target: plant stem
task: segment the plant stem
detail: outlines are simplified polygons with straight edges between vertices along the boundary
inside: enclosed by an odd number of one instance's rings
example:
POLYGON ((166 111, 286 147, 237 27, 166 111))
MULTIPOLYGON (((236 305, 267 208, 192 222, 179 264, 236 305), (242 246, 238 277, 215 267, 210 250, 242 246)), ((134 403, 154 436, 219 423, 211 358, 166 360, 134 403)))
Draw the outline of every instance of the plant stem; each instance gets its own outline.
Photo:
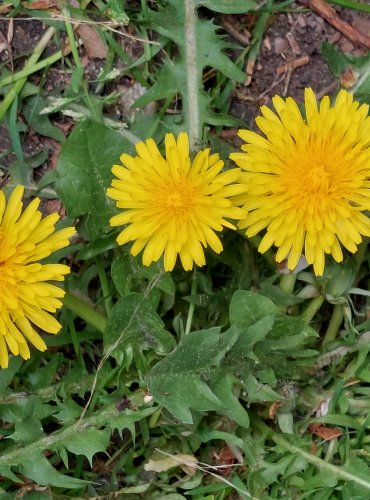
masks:
POLYGON ((320 295, 321 296, 314 297, 303 312, 301 316, 301 317, 305 322, 309 323, 315 315, 320 308, 324 301, 324 297, 320 295))
POLYGON ((72 394, 81 392, 84 389, 88 390, 90 388, 93 377, 93 374, 86 374, 80 381, 67 384, 63 380, 62 382, 38 389, 38 390, 26 392, 26 391, 10 393, 11 394, 2 395, 0 398, 0 405, 5 405, 19 402, 21 400, 36 396, 44 400, 49 400, 55 396, 62 387, 66 394, 72 394))
POLYGON ((190 300, 191 300, 188 313, 185 330, 184 335, 186 335, 190 332, 192 324, 192 322, 195 306, 195 302, 197 291, 197 274, 196 267, 194 267, 192 278, 191 293, 190 300))
POLYGON ((72 312, 102 333, 104 333, 107 323, 107 319, 103 315, 99 313, 86 303, 70 293, 66 292, 66 293, 63 299, 64 306, 68 308, 72 312))
POLYGON ((283 274, 280 280, 280 287, 282 291, 289 295, 293 293, 293 292, 297 277, 297 274, 289 273, 287 274, 283 274))
MULTIPOLYGON (((105 425, 113 419, 120 415, 115 404, 103 407, 96 411, 90 416, 69 425, 66 425, 61 429, 23 446, 16 446, 12 447, 7 450, 2 450, 0 457, 0 467, 4 467, 19 465, 25 456, 30 456, 34 453, 41 453, 46 449, 50 450, 57 446, 59 443, 71 441, 79 434, 90 428, 99 428, 105 425)), ((141 418, 151 415, 156 408, 146 408, 137 412, 141 418)), ((140 418, 135 418, 135 413, 129 410, 121 413, 122 417, 126 416, 127 420, 130 421, 130 417, 134 422, 140 418)))
POLYGON ((297 446, 292 444, 281 435, 275 432, 262 421, 262 420, 255 418, 255 422, 259 428, 277 444, 292 454, 301 456, 317 468, 335 476, 337 478, 346 481, 351 481, 370 490, 370 482, 366 481, 359 477, 345 470, 341 467, 336 466, 323 460, 315 455, 305 451, 297 446))
POLYGON ((108 316, 113 306, 111 292, 108 279, 105 271, 101 257, 97 257, 96 260, 100 283, 101 284, 104 301, 106 312, 108 316))
MULTIPOLYGON (((49 43, 55 33, 55 28, 50 27, 44 34, 34 49, 33 53, 32 53, 24 67, 24 71, 32 68, 32 70, 40 57, 43 51, 49 43)), ((27 81, 27 77, 23 77, 16 82, 5 96, 3 100, 0 105, 0 121, 1 121, 17 95, 18 95, 27 81)))
POLYGON ((187 96, 184 109, 185 121, 188 125, 188 129, 190 150, 194 150, 195 144, 202 139, 202 133, 199 112, 199 89, 202 82, 198 82, 197 73, 197 53, 195 27, 196 16, 195 11, 196 6, 194 0, 188 0, 184 2, 185 16, 185 34, 186 46, 185 51, 186 67, 187 89, 187 96))
POLYGON ((343 306, 338 304, 334 306, 333 313, 331 317, 324 337, 322 343, 324 345, 331 341, 335 339, 338 332, 341 324, 343 320, 343 306))
POLYGON ((362 242, 361 242, 355 255, 356 267, 357 272, 359 271, 361 266, 365 259, 366 253, 368 246, 369 242, 369 238, 368 237, 364 237, 362 242))

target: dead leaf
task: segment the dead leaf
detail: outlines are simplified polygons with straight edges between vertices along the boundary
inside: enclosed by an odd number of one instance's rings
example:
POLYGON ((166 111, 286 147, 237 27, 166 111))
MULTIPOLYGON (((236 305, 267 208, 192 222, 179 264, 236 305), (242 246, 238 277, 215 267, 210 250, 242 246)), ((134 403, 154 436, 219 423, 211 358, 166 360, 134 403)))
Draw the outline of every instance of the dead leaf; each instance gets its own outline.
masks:
POLYGON ((310 445, 309 452, 312 454, 316 454, 316 453, 318 449, 318 447, 316 443, 314 442, 313 441, 310 445))
POLYGON ((220 467, 218 472, 221 476, 225 477, 229 476, 232 472, 233 468, 232 466, 235 462, 235 457, 232 451, 229 446, 225 446, 216 454, 215 452, 216 464, 219 468, 220 467))
POLYGON ((0 5, 0 14, 5 14, 10 11, 10 10, 12 6, 10 3, 6 3, 2 5, 0 5))
POLYGON ((341 84, 344 88, 348 89, 354 86, 358 80, 360 74, 352 69, 353 68, 349 67, 341 74, 340 79, 341 84))
POLYGON ((274 420, 275 417, 278 409, 279 409, 282 404, 282 402, 280 401, 276 401, 272 403, 269 409, 269 419, 274 420))
POLYGON ((23 7, 28 8, 26 9, 31 9, 46 10, 53 7, 57 7, 57 3, 56 0, 35 0, 31 2, 24 2, 22 3, 23 7))
POLYGON ((197 463, 197 460, 194 456, 185 454, 173 454, 175 455, 170 455, 165 458, 157 460, 151 459, 144 465, 144 471, 165 472, 172 468, 176 467, 180 467, 183 471, 192 476, 195 474, 196 470, 195 466, 191 465, 197 463))
POLYGON ((326 441, 329 441, 337 438, 341 436, 342 436, 342 430, 339 428, 333 428, 327 427, 318 423, 314 423, 309 426, 309 431, 313 434, 318 436, 326 441))
POLYGON ((105 59, 107 55, 107 47, 97 31, 93 27, 86 23, 78 25, 77 31, 79 35, 83 42, 87 54, 90 59, 93 58, 105 59))

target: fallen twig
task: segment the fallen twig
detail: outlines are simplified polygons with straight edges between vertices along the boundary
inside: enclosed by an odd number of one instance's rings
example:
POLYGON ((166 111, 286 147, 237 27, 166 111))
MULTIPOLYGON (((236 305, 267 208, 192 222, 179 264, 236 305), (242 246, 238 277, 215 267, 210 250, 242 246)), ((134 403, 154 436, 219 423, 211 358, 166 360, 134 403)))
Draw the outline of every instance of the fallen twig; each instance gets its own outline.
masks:
POLYGON ((286 73, 288 71, 292 71, 300 67, 307 65, 310 61, 310 59, 308 55, 306 55, 291 61, 277 67, 276 72, 279 75, 286 73))
POLYGON ((348 23, 341 19, 335 10, 326 1, 322 0, 299 0, 299 3, 307 5, 317 14, 324 19, 333 26, 339 31, 348 39, 352 42, 356 44, 361 45, 367 48, 370 48, 370 36, 364 34, 355 29, 348 23))

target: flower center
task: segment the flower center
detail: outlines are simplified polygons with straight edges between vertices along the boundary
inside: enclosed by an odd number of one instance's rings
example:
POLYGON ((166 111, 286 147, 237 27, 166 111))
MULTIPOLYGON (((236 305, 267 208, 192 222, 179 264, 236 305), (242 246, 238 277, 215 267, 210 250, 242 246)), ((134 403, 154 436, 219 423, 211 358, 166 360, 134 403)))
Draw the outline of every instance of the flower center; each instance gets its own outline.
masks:
POLYGON ((165 213, 167 217, 188 217, 193 210, 195 199, 196 191, 194 187, 188 183, 183 182, 183 183, 164 186, 158 194, 156 203, 165 213))
POLYGON ((323 163, 312 163, 314 164, 305 165, 303 171, 300 172, 301 176, 301 182, 304 189, 307 190, 307 196, 325 196, 329 194, 330 189, 332 182, 330 174, 326 167, 323 163))
POLYGON ((169 210, 177 212, 182 211, 188 206, 188 201, 186 196, 185 193, 179 192, 174 192, 168 194, 166 202, 166 206, 169 210))

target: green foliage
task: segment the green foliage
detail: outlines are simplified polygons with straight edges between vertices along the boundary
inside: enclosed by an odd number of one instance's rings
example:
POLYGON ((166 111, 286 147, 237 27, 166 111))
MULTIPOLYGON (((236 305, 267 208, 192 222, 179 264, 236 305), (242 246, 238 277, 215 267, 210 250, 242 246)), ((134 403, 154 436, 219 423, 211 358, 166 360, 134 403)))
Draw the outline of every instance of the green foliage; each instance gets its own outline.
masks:
POLYGON ((329 67, 335 76, 339 77, 347 70, 353 73, 353 82, 350 84, 351 90, 355 95, 357 99, 368 102, 370 97, 370 57, 367 55, 356 57, 350 54, 346 54, 335 48, 327 42, 324 42, 321 48, 322 54, 329 67))
POLYGON ((213 11, 222 13, 227 14, 243 14, 247 12, 256 8, 256 2, 253 0, 244 1, 242 0, 229 0, 227 3, 222 0, 195 0, 195 7, 203 6, 213 11))
POLYGON ((302 348, 318 335, 300 319, 281 315, 276 305, 264 296, 248 291, 238 290, 234 295, 230 304, 230 318, 231 328, 222 333, 216 328, 190 333, 182 339, 174 351, 152 369, 148 376, 149 387, 156 400, 182 421, 188 423, 192 422, 191 409, 201 412, 215 410, 227 416, 242 426, 248 426, 249 420, 246 412, 232 392, 236 389, 237 395, 244 387, 247 403, 256 402, 277 401, 282 397, 264 382, 267 367, 271 369, 269 379, 277 382, 273 372, 274 368, 279 374, 290 371, 292 377, 295 372, 294 361, 308 353, 302 348))
MULTIPOLYGON (((182 98, 183 117, 182 128, 188 130, 196 122, 199 127, 204 123, 209 123, 215 125, 232 125, 236 121, 226 115, 216 114, 211 108, 211 99, 209 95, 203 88, 203 70, 207 67, 215 68, 222 74, 231 80, 241 82, 245 81, 245 74, 225 55, 224 50, 232 46, 217 34, 217 28, 211 20, 200 20, 195 11, 197 5, 205 5, 209 8, 223 12, 240 12, 241 6, 240 2, 231 2, 227 7, 221 2, 214 1, 198 2, 190 1, 186 4, 175 0, 168 0, 165 6, 158 5, 158 10, 147 8, 141 13, 140 22, 147 27, 156 31, 176 44, 179 54, 177 58, 166 59, 160 69, 155 76, 155 82, 143 97, 139 98, 136 102, 136 106, 144 106, 155 100, 172 98, 179 94, 182 98), (194 109, 194 99, 196 99, 196 106, 194 109)), ((244 5, 244 12, 248 9, 248 5, 244 5)), ((254 6, 254 2, 249 2, 249 6, 254 6)), ((194 132, 199 135, 200 130, 194 132)))
POLYGON ((103 337, 104 341, 105 350, 116 359, 119 364, 129 367, 134 358, 139 367, 141 364, 145 367, 145 351, 152 348, 157 354, 162 355, 169 353, 174 346, 174 339, 164 328, 164 324, 160 318, 156 313, 152 303, 146 294, 130 293, 118 301, 114 306, 109 316, 108 323, 103 337))
MULTIPOLYGON (((192 332, 188 334, 174 351, 152 369, 148 377, 149 387, 153 395, 158 402, 169 409, 178 419, 188 423, 193 422, 189 408, 199 411, 218 410, 225 413, 231 400, 236 408, 238 413, 243 412, 237 399, 228 397, 226 401, 222 401, 223 395, 227 395, 228 391, 232 389, 232 384, 228 379, 225 392, 221 379, 225 374, 220 366, 226 353, 237 339, 238 334, 237 330, 230 330, 221 335, 219 327, 201 332, 192 332), (213 384, 218 388, 217 396, 213 389, 213 384)), ((248 424, 248 415, 244 413, 244 424, 248 424)))
POLYGON ((101 124, 87 120, 76 127, 63 147, 59 158, 58 169, 58 176, 55 182, 55 187, 70 216, 75 217, 85 216, 85 225, 91 239, 95 239, 100 235, 108 231, 109 225, 109 219, 115 212, 114 203, 106 195, 106 190, 111 183, 112 176, 111 171, 113 164, 119 162, 119 158, 123 151, 127 152, 131 150, 131 144, 117 132, 115 132, 101 124))

